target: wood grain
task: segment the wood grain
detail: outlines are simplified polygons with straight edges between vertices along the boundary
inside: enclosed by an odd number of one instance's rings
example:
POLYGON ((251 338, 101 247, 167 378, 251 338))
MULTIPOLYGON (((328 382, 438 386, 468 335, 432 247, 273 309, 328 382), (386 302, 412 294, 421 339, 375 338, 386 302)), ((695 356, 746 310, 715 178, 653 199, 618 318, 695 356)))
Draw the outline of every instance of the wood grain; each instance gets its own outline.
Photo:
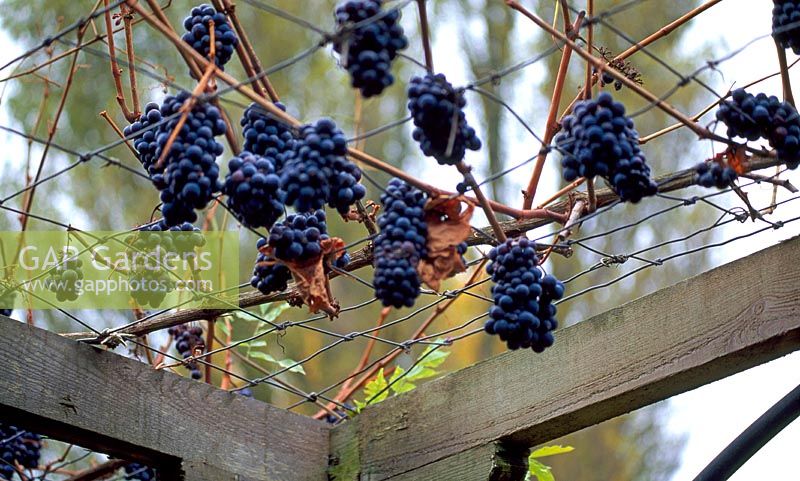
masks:
MULTIPOLYGON (((368 480, 391 479, 424 467, 427 473, 443 472, 433 464, 454 466, 452 457, 498 440, 521 446, 536 445, 775 359, 800 348, 800 239, 796 238, 659 291, 558 332, 556 345, 539 355, 526 350, 506 353, 426 384, 413 392, 388 400, 359 414, 353 421, 335 428, 331 436, 332 454, 344 466, 359 465, 349 470, 368 480)), ((415 478, 409 474, 397 479, 438 479, 420 474, 415 478)))
POLYGON ((118 457, 137 460, 177 471, 182 463, 192 466, 208 466, 207 470, 218 470, 245 479, 264 481, 322 481, 326 479, 328 444, 328 428, 325 423, 292 413, 167 372, 153 370, 150 366, 4 317, 0 318, 0 420, 27 427, 37 432, 118 457))

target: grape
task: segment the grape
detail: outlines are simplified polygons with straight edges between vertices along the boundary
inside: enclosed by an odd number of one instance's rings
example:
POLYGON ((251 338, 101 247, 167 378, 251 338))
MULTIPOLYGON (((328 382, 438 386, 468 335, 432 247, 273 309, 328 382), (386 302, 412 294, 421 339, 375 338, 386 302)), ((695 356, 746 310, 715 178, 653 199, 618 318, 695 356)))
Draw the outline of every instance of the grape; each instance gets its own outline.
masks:
POLYGON ((301 262, 311 260, 320 255, 322 251, 320 241, 328 238, 325 212, 318 209, 315 213, 299 214, 288 215, 285 220, 274 225, 270 232, 268 243, 273 250, 275 257, 281 261, 301 262))
POLYGON ((795 54, 800 54, 800 1, 796 0, 773 0, 772 21, 772 35, 782 48, 791 48, 795 54))
POLYGON ((269 158, 260 156, 244 151, 238 156, 232 158, 229 162, 229 173, 226 177, 223 192, 228 196, 227 203, 228 207, 243 224, 250 227, 264 227, 269 229, 284 212, 285 193, 280 188, 280 179, 274 166, 269 158))
MULTIPOLYGON (((182 356, 185 359, 193 355, 196 350, 202 351, 205 347, 205 343, 203 339, 203 329, 198 326, 187 327, 185 324, 170 327, 168 331, 173 337, 176 349, 182 356)), ((197 362, 191 362, 186 365, 193 379, 197 380, 201 379, 202 375, 197 362)))
POLYGON ((184 19, 183 25, 186 31, 182 36, 182 40, 190 45, 208 60, 210 53, 210 36, 209 23, 212 19, 214 23, 215 45, 215 56, 214 61, 217 67, 224 71, 224 66, 231 58, 238 41, 236 34, 230 26, 224 13, 218 12, 211 5, 203 4, 193 8, 190 15, 184 19))
POLYGON ((394 177, 388 184, 386 190, 381 196, 384 211, 378 218, 379 233, 374 240, 374 284, 376 297, 381 300, 384 306, 403 307, 412 307, 420 292, 420 279, 417 272, 417 266, 421 258, 427 256, 427 226, 424 215, 424 207, 428 198, 422 191, 394 177))
MULTIPOLYGON (((219 178, 219 168, 214 159, 223 152, 223 146, 213 138, 226 132, 226 126, 218 109, 211 105, 198 100, 190 112, 185 123, 179 132, 166 158, 166 166, 163 172, 152 175, 152 179, 157 188, 161 191, 162 211, 166 225, 171 226, 198 220, 194 209, 203 209, 222 188, 219 178)), ((169 117, 177 113, 190 96, 189 92, 181 92, 174 96, 167 96, 159 111, 163 117, 169 117)), ((159 127, 155 159, 159 158, 174 128, 178 122, 181 115, 177 115, 159 127)))
MULTIPOLYGON (((290 270, 285 265, 270 258, 260 251, 257 257, 251 282, 252 287, 256 288, 265 295, 286 290, 289 282, 292 278, 290 270), (267 262, 273 262, 268 265, 267 262)), ((259 250, 267 245, 267 239, 261 237, 256 244, 259 250)))
POLYGON ((0 423, 0 479, 11 480, 16 472, 15 465, 17 463, 24 468, 30 469, 34 469, 38 467, 40 458, 42 445, 41 436, 21 429, 15 426, 0 423))
POLYGON ((342 422, 348 418, 348 412, 356 412, 356 407, 349 403, 344 403, 343 406, 337 406, 332 411, 341 417, 337 417, 330 413, 326 414, 325 421, 330 424, 336 425, 342 422))
POLYGON ((138 463, 131 463, 126 465, 124 469, 126 474, 124 479, 127 481, 156 481, 157 477, 156 472, 151 468, 138 463))
POLYGON ((698 176, 697 181, 698 185, 709 188, 715 186, 720 189, 728 188, 738 177, 734 169, 715 162, 709 164, 705 162, 701 162, 695 166, 695 170, 698 176))
MULTIPOLYGON (((280 173, 283 168, 284 156, 292 149, 294 142, 294 137, 288 125, 274 118, 268 113, 264 112, 262 108, 253 102, 245 111, 240 122, 243 129, 244 142, 243 149, 256 155, 268 158, 273 164, 276 172, 280 173)), ((285 106, 277 101, 274 105, 284 112, 286 110, 285 106)))
POLYGON ((776 149, 778 158, 791 169, 797 168, 800 163, 800 116, 795 108, 787 102, 782 102, 776 97, 760 93, 754 96, 743 89, 737 89, 732 92, 731 99, 722 101, 716 113, 716 118, 724 123, 728 127, 727 134, 729 138, 741 137, 753 142, 761 137, 767 139, 772 147, 776 149))
POLYGON ((489 251, 490 264, 486 268, 494 283, 492 290, 494 304, 489 310, 489 318, 484 327, 487 333, 499 336, 507 345, 509 349, 530 348, 536 352, 541 352, 554 343, 553 331, 557 328, 556 308, 551 302, 562 298, 564 293, 564 285, 551 275, 545 275, 539 266, 534 243, 523 236, 515 239, 510 239, 489 251))
POLYGON ((396 8, 383 13, 381 0, 348 0, 337 7, 335 13, 337 26, 341 29, 363 21, 365 24, 345 33, 343 37, 334 42, 334 50, 339 53, 343 64, 350 74, 352 87, 360 90, 362 95, 366 98, 381 94, 383 90, 393 84, 394 78, 391 72, 391 63, 396 57, 398 51, 408 47, 408 42, 399 23, 400 13, 396 8), (375 16, 380 17, 365 22, 375 16))
POLYGON ((235 393, 248 398, 254 398, 254 396, 253 391, 249 388, 245 388, 234 392, 235 393))
POLYGON ((322 208, 326 203, 343 215, 349 212, 350 207, 365 196, 367 190, 359 183, 362 175, 360 169, 346 158, 346 138, 331 119, 323 118, 315 123, 303 126, 300 130, 300 136, 286 162, 281 177, 281 185, 286 194, 286 205, 293 205, 298 212, 309 212, 322 208))
POLYGON ((126 137, 134 136, 132 139, 134 148, 143 167, 150 177, 151 176, 163 172, 163 167, 159 169, 155 169, 155 165, 158 159, 157 154, 158 146, 157 137, 161 126, 153 127, 163 120, 159 105, 152 102, 146 105, 143 113, 137 121, 124 128, 123 133, 126 137))
POLYGON ((61 258, 56 266, 49 273, 45 284, 49 290, 55 293, 58 301, 63 302, 76 300, 80 293, 79 287, 82 282, 84 276, 82 268, 83 264, 82 260, 74 256, 65 255, 61 258))
POLYGON ((593 178, 598 175, 608 180, 622 201, 639 202, 642 198, 657 194, 657 186, 650 176, 650 169, 639 147, 639 137, 632 120, 625 116, 625 107, 620 103, 615 101, 609 93, 603 92, 596 99, 586 100, 577 103, 572 114, 565 117, 562 122, 562 132, 555 137, 555 143, 562 155, 563 179, 570 183, 579 177, 593 178))
POLYGON ((198 247, 205 245, 205 239, 200 229, 189 222, 185 222, 179 225, 168 227, 163 220, 157 223, 141 228, 136 235, 129 238, 128 243, 137 251, 148 253, 159 248, 167 252, 174 252, 178 254, 182 254, 192 252, 198 247), (169 232, 169 235, 160 234, 164 232, 169 232))
POLYGON ((462 91, 454 89, 443 74, 428 74, 423 77, 413 77, 408 88, 408 108, 413 118, 415 128, 412 136, 419 144, 424 154, 435 158, 440 165, 455 165, 463 159, 467 150, 480 150, 481 143, 472 127, 467 124, 463 109, 467 104, 462 91), (455 137, 451 149, 448 149, 453 128, 455 131, 455 137))

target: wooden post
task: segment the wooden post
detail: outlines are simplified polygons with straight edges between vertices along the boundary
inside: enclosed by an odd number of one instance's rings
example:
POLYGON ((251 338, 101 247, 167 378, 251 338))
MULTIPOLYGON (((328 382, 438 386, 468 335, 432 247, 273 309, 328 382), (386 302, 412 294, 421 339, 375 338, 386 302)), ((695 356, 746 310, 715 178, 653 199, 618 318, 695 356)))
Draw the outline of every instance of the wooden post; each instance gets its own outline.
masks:
POLYGON ((0 420, 97 451, 153 465, 169 474, 165 479, 178 480, 183 470, 186 480, 326 481, 329 428, 327 424, 167 372, 155 370, 145 364, 0 316, 0 420))
POLYGON ((338 462, 330 471, 335 480, 442 479, 494 480, 490 461, 496 452, 490 445, 499 441, 522 447, 534 446, 725 377, 800 349, 800 238, 796 238, 659 291, 558 332, 556 345, 539 355, 528 351, 508 352, 426 384, 413 391, 368 408, 351 421, 333 429, 331 440, 332 459, 338 462))

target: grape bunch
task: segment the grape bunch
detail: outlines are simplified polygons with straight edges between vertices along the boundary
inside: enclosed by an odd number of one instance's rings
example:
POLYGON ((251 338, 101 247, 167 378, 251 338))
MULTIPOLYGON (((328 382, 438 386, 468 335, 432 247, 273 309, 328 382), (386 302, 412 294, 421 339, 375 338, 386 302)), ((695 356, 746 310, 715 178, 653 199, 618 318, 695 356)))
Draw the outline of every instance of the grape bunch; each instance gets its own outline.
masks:
POLYGON ((286 290, 289 282, 292 278, 290 270, 283 264, 259 251, 267 245, 267 239, 261 237, 257 242, 257 247, 259 250, 251 280, 251 286, 257 289, 265 295, 286 290))
POLYGON ((800 1, 796 0, 773 0, 772 21, 772 35, 782 48, 791 48, 795 54, 800 54, 800 1))
POLYGON ((731 99, 722 101, 716 113, 716 118, 724 123, 727 127, 728 138, 741 137, 753 142, 760 138, 765 138, 776 151, 779 159, 785 163, 791 169, 797 168, 800 163, 800 116, 795 108, 787 102, 782 102, 775 96, 768 96, 764 93, 760 93, 754 96, 743 89, 735 89, 731 95, 731 99))
POLYGON ((182 36, 182 40, 191 46, 204 57, 208 59, 210 54, 210 21, 214 21, 215 47, 215 55, 214 62, 219 68, 224 70, 224 66, 231 58, 238 43, 238 39, 234 31, 229 24, 225 14, 221 12, 217 12, 215 7, 205 4, 192 8, 190 16, 184 19, 183 25, 186 31, 182 36))
POLYGON ((388 12, 382 11, 382 0, 348 0, 336 8, 335 13, 337 27, 342 29, 354 24, 365 23, 346 33, 334 43, 334 50, 341 55, 343 65, 351 76, 351 87, 359 89, 365 98, 379 95, 386 88, 393 84, 394 78, 391 72, 391 63, 396 57, 398 51, 405 49, 409 45, 399 21, 400 15, 399 9, 393 9, 388 12))
POLYGON ((14 467, 17 463, 24 468, 31 469, 38 468, 42 445, 41 436, 18 428, 14 426, 0 423, 0 479, 11 480, 16 472, 14 467))
MULTIPOLYGON (((166 166, 163 172, 152 175, 153 182, 161 191, 162 211, 166 225, 171 226, 198 220, 194 209, 203 209, 222 187, 219 177, 219 168, 215 160, 223 151, 223 146, 215 140, 215 136, 225 134, 226 127, 218 108, 198 100, 189 113, 187 119, 177 135, 166 158, 166 166)), ((173 130, 179 121, 180 115, 175 115, 189 98, 191 94, 187 92, 181 92, 176 95, 166 97, 160 109, 162 117, 174 116, 159 128, 155 158, 159 158, 173 130)))
POLYGON ((537 352, 541 352, 554 343, 553 329, 557 329, 556 308, 551 302, 562 298, 564 293, 564 285, 551 275, 544 275, 538 265, 538 261, 533 242, 524 237, 510 239, 491 250, 489 254, 490 263, 486 268, 494 283, 492 290, 494 304, 489 310, 489 319, 484 326, 487 333, 497 335, 508 344, 509 349, 530 348, 537 352))
POLYGON ((159 169, 154 168, 158 159, 157 155, 159 143, 157 139, 160 127, 159 123, 163 120, 159 105, 150 101, 145 107, 144 112, 139 119, 130 125, 124 128, 123 133, 126 137, 132 137, 134 148, 143 167, 150 176, 163 172, 163 167, 159 169))
MULTIPOLYGON (((177 351, 181 354, 184 359, 188 358, 193 355, 196 350, 202 350, 206 347, 203 338, 203 329, 198 326, 188 327, 186 324, 169 327, 168 333, 173 336, 177 351)), ((197 362, 191 362, 186 364, 193 379, 197 380, 201 379, 202 375, 197 362)))
POLYGON ((59 302, 72 301, 76 300, 80 293, 80 285, 84 277, 82 267, 84 262, 75 256, 67 255, 62 255, 58 263, 49 273, 45 285, 50 291, 55 293, 56 297, 59 302))
POLYGON ((694 167, 697 175, 697 184, 707 188, 716 187, 722 189, 729 187, 738 177, 734 169, 716 162, 709 163, 701 162, 694 167))
MULTIPOLYGON (((278 174, 283 170, 284 156, 293 148, 294 138, 290 126, 272 117, 256 104, 252 103, 245 111, 240 122, 243 129, 244 144, 242 149, 255 155, 269 158, 278 174)), ((282 111, 286 111, 286 107, 280 101, 273 104, 282 111)))
POLYGON ((419 144, 424 154, 435 158, 440 165, 453 165, 463 160, 467 149, 476 150, 481 149, 481 143, 473 128, 468 125, 463 110, 467 103, 462 91, 455 90, 443 74, 428 74, 423 77, 413 77, 408 88, 408 108, 412 116, 415 127, 413 137, 419 144), (455 128, 455 134, 451 144, 451 136, 455 128))
POLYGON ((360 182, 362 174, 360 169, 346 158, 346 138, 331 119, 323 118, 312 124, 303 126, 300 131, 300 136, 286 162, 281 177, 281 186, 286 194, 286 205, 293 205, 298 212, 310 212, 323 207, 326 203, 343 215, 347 213, 352 205, 366 196, 366 188, 360 182))
POLYGON ((322 253, 322 249, 320 241, 328 238, 325 212, 321 209, 313 213, 304 213, 288 215, 283 222, 275 224, 270 232, 268 243, 273 250, 275 257, 279 260, 284 261, 301 262, 313 259, 322 253))
POLYGON ((650 169, 639 147, 639 139, 632 120, 625 116, 625 108, 620 102, 616 102, 609 93, 603 92, 595 99, 581 101, 575 107, 572 114, 565 117, 562 122, 562 131, 555 139, 555 143, 562 155, 563 178, 569 183, 580 177, 592 178, 598 175, 608 180, 622 201, 639 202, 642 198, 657 194, 657 186, 650 176, 650 169))
POLYGON ((600 80, 600 84, 602 88, 606 85, 610 85, 613 84, 616 91, 622 90, 623 85, 621 81, 613 77, 609 72, 603 71, 600 80))
POLYGON ((284 212, 284 205, 285 195, 280 186, 280 178, 275 167, 269 158, 253 154, 244 150, 239 156, 232 158, 229 162, 229 172, 225 179, 223 191, 228 197, 227 202, 228 207, 238 220, 248 227, 264 227, 269 229, 284 212))
POLYGON ((381 196, 383 212, 378 218, 379 233, 374 240, 374 284, 376 297, 381 300, 384 306, 403 307, 411 307, 420 292, 420 279, 417 272, 417 266, 420 260, 427 255, 427 237, 428 231, 423 209, 428 197, 420 190, 395 177, 388 184, 386 190, 381 196))
POLYGON ((159 248, 166 252, 173 252, 179 254, 183 254, 189 252, 193 252, 195 248, 205 246, 205 238, 202 232, 199 228, 188 222, 170 227, 163 221, 144 227, 138 232, 136 236, 131 238, 131 246, 137 250, 147 253, 159 248), (168 231, 168 235, 162 234, 168 231))
POLYGON ((235 393, 247 398, 254 398, 254 394, 251 388, 245 388, 234 392, 235 393))
POLYGON ((155 470, 147 466, 137 463, 130 463, 124 467, 125 475, 124 479, 127 481, 157 481, 157 476, 155 470))

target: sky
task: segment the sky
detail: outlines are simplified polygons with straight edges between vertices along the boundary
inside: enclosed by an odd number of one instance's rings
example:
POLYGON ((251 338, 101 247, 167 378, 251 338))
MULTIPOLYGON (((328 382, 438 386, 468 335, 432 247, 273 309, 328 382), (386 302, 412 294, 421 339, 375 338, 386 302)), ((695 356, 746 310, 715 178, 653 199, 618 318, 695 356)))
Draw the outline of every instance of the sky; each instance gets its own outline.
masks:
MULTIPOLYGON (((668 429, 675 433, 688 435, 680 469, 673 476, 673 481, 691 480, 717 454, 744 429, 775 402, 800 383, 800 351, 788 356, 672 398, 668 429)), ((770 34, 771 1, 725 0, 686 25, 687 32, 682 45, 688 53, 696 51, 697 47, 711 42, 717 46, 715 53, 731 51, 743 46, 752 39, 770 34)), ((768 479, 772 481, 799 480, 797 457, 800 446, 800 421, 796 421, 776 437, 740 469, 730 480, 737 481, 768 479)), ((719 69, 722 74, 708 77, 717 91, 725 91, 734 79, 742 84, 778 69, 774 45, 768 36, 751 44, 740 54, 722 64, 719 69)), ((777 231, 765 233, 712 251, 715 264, 728 262, 800 233, 800 227, 793 225, 777 231)), ((447 64, 461 57, 444 26, 438 37, 445 40, 434 45, 436 56, 448 71, 448 76, 456 85, 468 79, 464 66, 447 64)), ((0 64, 22 50, 0 30, 0 64)), ((733 223, 724 232, 725 238, 753 230, 753 225, 733 223)), ((780 82, 777 78, 763 83, 759 90, 780 96, 780 82)), ((754 203, 765 202, 772 191, 767 186, 753 190, 754 203)), ((531 155, 530 151, 514 148, 510 153, 513 159, 523 160, 531 155)), ((453 169, 453 178, 435 176, 438 184, 453 185, 457 180, 453 169)), ((533 66, 524 75, 529 78, 540 77, 545 73, 533 66)), ((526 176, 511 176, 515 191, 521 188, 526 176)), ((0 105, 0 122, 9 126, 9 117, 0 105)), ((800 68, 792 76, 794 85, 800 86, 800 68)), ((790 176, 800 186, 800 175, 795 173, 790 176)), ((484 222, 478 213, 474 223, 484 222)), ((789 62, 797 57, 788 51, 789 62)), ((698 66, 706 59, 698 58, 698 66)))

